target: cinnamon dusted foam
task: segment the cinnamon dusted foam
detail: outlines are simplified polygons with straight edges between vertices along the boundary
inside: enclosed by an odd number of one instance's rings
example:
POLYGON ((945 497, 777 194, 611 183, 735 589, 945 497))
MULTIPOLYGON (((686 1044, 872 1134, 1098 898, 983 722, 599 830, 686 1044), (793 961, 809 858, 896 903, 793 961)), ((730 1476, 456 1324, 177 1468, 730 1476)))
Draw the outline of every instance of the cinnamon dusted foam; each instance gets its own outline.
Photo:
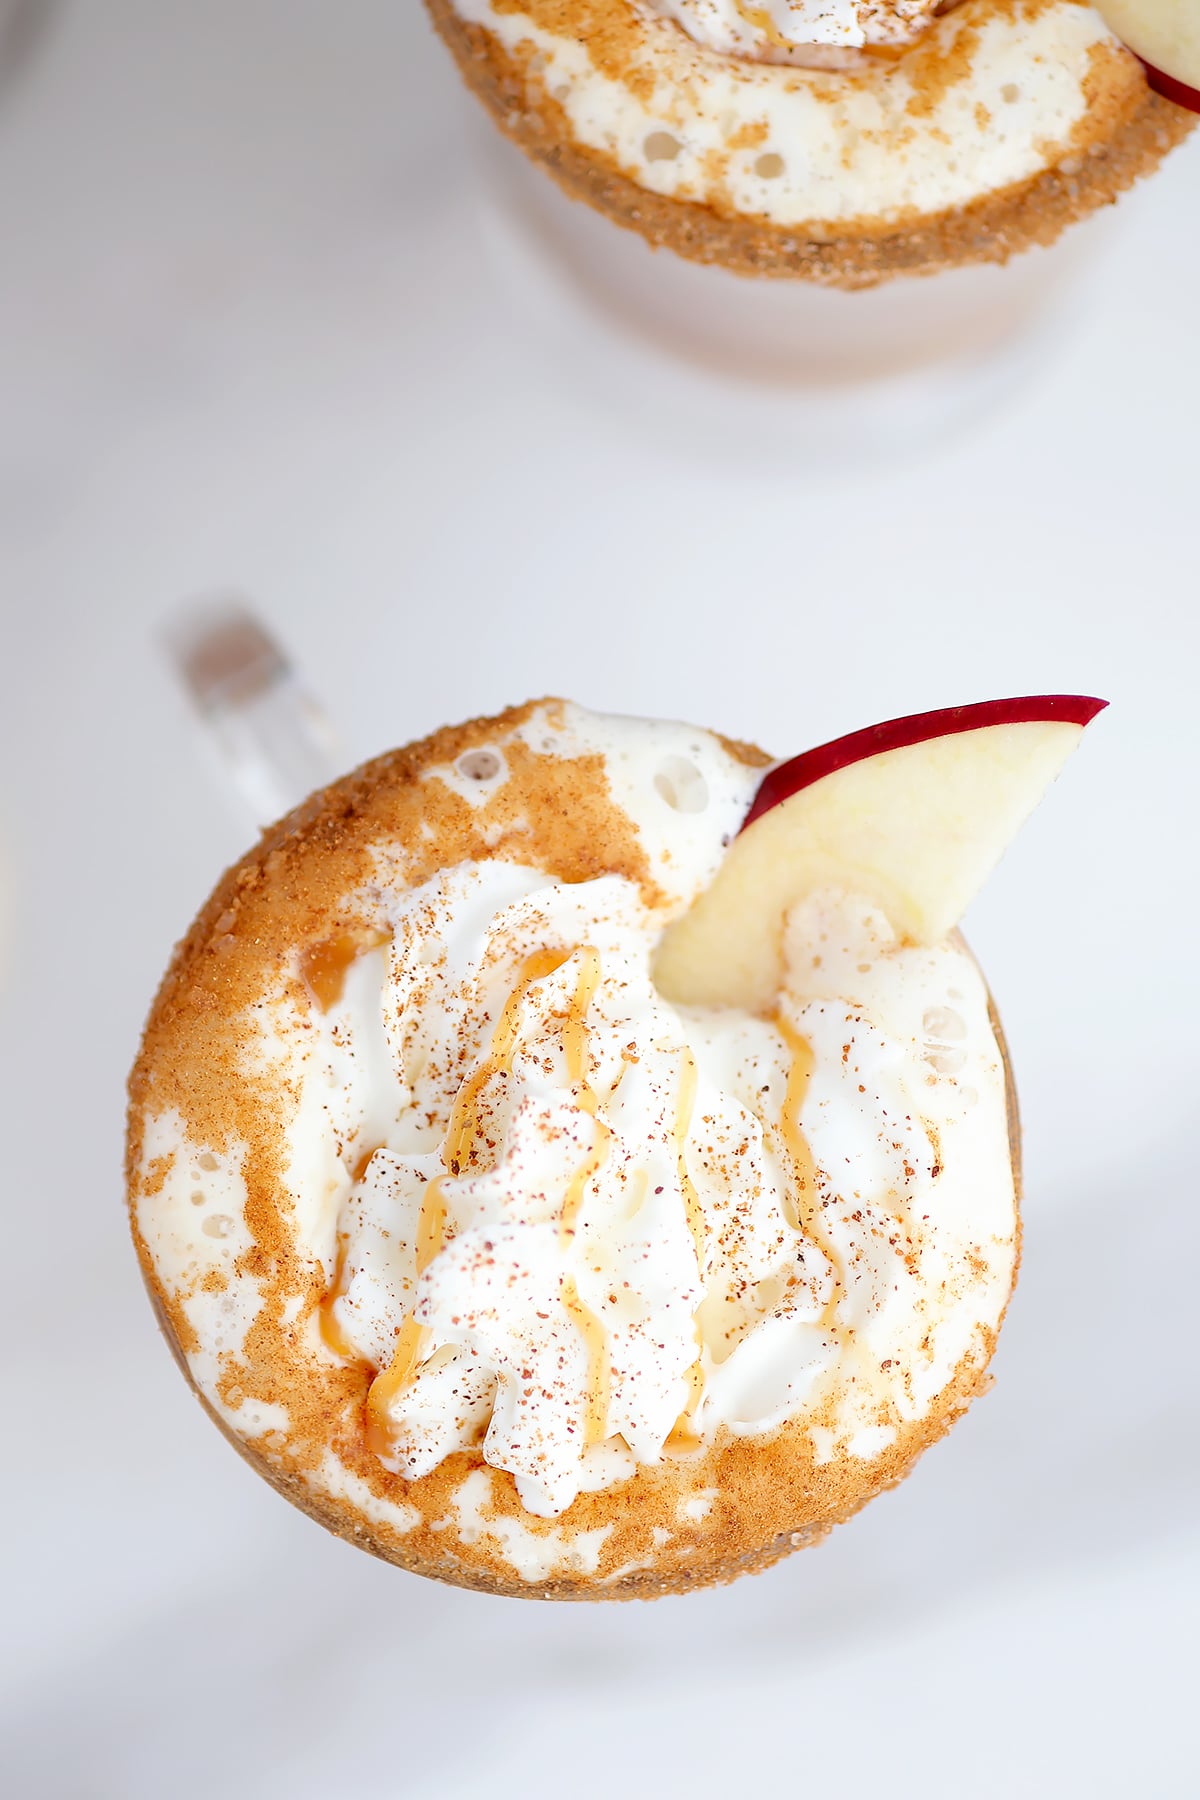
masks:
POLYGON ((501 127, 575 195, 682 256, 748 273, 796 277, 847 287, 869 285, 897 272, 926 272, 970 262, 1005 261, 1016 250, 1051 242, 1067 224, 1111 200, 1188 133, 1191 115, 1151 92, 1138 59, 1119 45, 1095 9, 1079 0, 966 0, 948 9, 918 0, 531 0, 428 0, 434 22, 501 127))
POLYGON ((770 1017, 669 1006, 649 979, 657 936, 711 879, 754 794, 765 758, 691 727, 601 717, 547 701, 453 730, 367 766, 284 820, 223 882, 178 952, 153 1011, 131 1086, 129 1170, 133 1225, 149 1286, 193 1384, 214 1416, 265 1475, 324 1523, 408 1568, 495 1591, 593 1597, 658 1592, 733 1575, 813 1540, 902 1474, 980 1387, 1016 1269, 1016 1192, 1005 1066, 982 979, 958 939, 926 950, 901 945, 867 902, 829 889, 793 911, 785 932, 787 982, 770 1017))

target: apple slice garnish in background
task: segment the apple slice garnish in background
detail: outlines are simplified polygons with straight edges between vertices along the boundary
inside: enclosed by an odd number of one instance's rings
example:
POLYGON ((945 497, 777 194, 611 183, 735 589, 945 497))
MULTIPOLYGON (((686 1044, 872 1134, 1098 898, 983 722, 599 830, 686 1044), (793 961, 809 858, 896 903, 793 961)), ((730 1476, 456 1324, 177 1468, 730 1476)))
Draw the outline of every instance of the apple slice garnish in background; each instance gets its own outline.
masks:
POLYGON ((938 943, 951 931, 1078 742, 1085 727, 1107 703, 1093 698, 1057 695, 994 701, 900 718, 844 737, 769 769, 712 883, 665 933, 657 949, 654 976, 665 998, 682 1004, 738 1006, 752 1012, 770 1011, 781 984, 783 923, 788 910, 820 887, 864 896, 882 909, 900 939, 920 944, 938 943))
POLYGON ((1097 0, 1098 9, 1111 29, 1144 63, 1151 86, 1170 100, 1200 114, 1200 0, 1097 0))

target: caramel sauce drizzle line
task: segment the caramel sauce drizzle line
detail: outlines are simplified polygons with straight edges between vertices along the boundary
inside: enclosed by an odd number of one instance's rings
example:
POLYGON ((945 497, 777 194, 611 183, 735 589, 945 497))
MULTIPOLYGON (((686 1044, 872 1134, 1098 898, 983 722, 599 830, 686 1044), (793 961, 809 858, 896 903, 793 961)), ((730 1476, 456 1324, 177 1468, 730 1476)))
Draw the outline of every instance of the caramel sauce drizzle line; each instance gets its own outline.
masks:
POLYGON ((587 1054, 585 1016, 600 980, 601 969, 599 954, 592 946, 581 949, 581 966, 570 1014, 562 1032, 570 1081, 581 1089, 583 1101, 588 1111, 594 1113, 597 1101, 587 1077, 587 1054))
POLYGON ((587 1185, 599 1171, 606 1159, 613 1135, 608 1128, 597 1121, 598 1134, 597 1141, 572 1176, 565 1194, 559 1224, 559 1242, 564 1245, 570 1242, 575 1235, 577 1219, 587 1185))
POLYGON ((707 1252, 707 1230, 698 1195, 687 1168, 686 1141, 690 1130, 698 1086, 698 1071, 696 1062, 690 1051, 685 1051, 682 1068, 674 1131, 678 1177, 685 1204, 688 1225, 693 1241, 699 1272, 704 1275, 707 1252))
POLYGON ((460 1173, 475 1135, 478 1097, 494 1073, 510 1071, 517 1044, 520 1006, 532 985, 555 971, 568 960, 571 952, 547 949, 533 953, 522 966, 518 982, 506 1003, 492 1035, 488 1058, 462 1086, 455 1099, 442 1150, 443 1161, 452 1175, 460 1173))
MULTIPOLYGON (((527 958, 493 1033, 487 1062, 466 1081, 456 1097, 441 1154, 450 1174, 460 1173, 475 1133, 478 1097, 493 1073, 510 1071, 518 1040, 521 1004, 533 984, 558 970, 575 952, 545 948, 527 958)), ((368 1445, 375 1450, 387 1447, 387 1409, 415 1373, 428 1345, 428 1331, 410 1315, 401 1329, 389 1368, 374 1379, 368 1393, 368 1445)), ((605 1334, 599 1319, 584 1305, 570 1276, 563 1286, 563 1303, 583 1334, 590 1363, 589 1402, 585 1423, 587 1443, 604 1438, 610 1387, 605 1334)), ((594 1117, 599 1100, 587 1079, 586 1012, 601 977, 600 958, 594 947, 582 951, 582 965, 563 1037, 569 1075, 584 1109, 594 1117)), ((418 1222, 416 1262, 418 1278, 445 1245, 446 1211, 442 1187, 445 1177, 437 1177, 427 1185, 418 1222)), ((603 1126, 599 1140, 572 1178, 563 1205, 559 1236, 569 1241, 587 1184, 602 1164, 612 1136, 603 1126)))
POLYGON ((486 1062, 463 1082, 455 1098, 441 1151, 442 1160, 451 1175, 460 1175, 467 1160, 476 1131, 478 1098, 492 1075, 505 1066, 493 1058, 486 1062))
MULTIPOLYGON (((377 1453, 390 1447, 386 1415, 391 1402, 409 1381, 427 1351, 429 1332, 411 1313, 401 1328, 389 1367, 372 1381, 368 1394, 367 1446, 377 1453)), ((415 1255, 416 1271, 419 1278, 444 1246, 446 1213, 443 1191, 444 1176, 436 1176, 427 1184, 419 1217, 415 1255)))
MULTIPOLYGON (((699 1272, 703 1279, 707 1257, 708 1239, 707 1228, 697 1192, 687 1167, 686 1144, 694 1112, 698 1085, 698 1067, 689 1050, 684 1056, 674 1130, 678 1175, 699 1272)), ((675 1424, 668 1440, 668 1446, 675 1449, 695 1449, 703 1442, 696 1428, 696 1417, 703 1394, 704 1376, 701 1354, 703 1346, 699 1326, 694 1325, 698 1357, 685 1373, 689 1388, 688 1399, 675 1424)))
POLYGON ((564 1278, 561 1295, 564 1307, 575 1322, 584 1340, 588 1356, 589 1370, 584 1423, 584 1440, 587 1447, 604 1441, 608 1434, 607 1421, 611 1392, 607 1333, 600 1319, 588 1308, 579 1295, 574 1276, 568 1275, 564 1278))
POLYGON ((747 4, 747 0, 735 0, 735 8, 742 20, 761 33, 773 47, 784 50, 794 50, 798 46, 782 34, 776 26, 767 8, 759 5, 747 4))
MULTIPOLYGON (((559 1242, 565 1245, 573 1239, 586 1188, 606 1159, 613 1133, 596 1118, 598 1098, 589 1081, 585 1017, 601 976, 600 957, 590 945, 582 951, 582 962, 569 1018, 562 1032, 568 1076, 580 1104, 597 1125, 597 1140, 573 1175, 565 1193, 559 1225, 559 1242)), ((584 1444, 589 1447, 607 1438, 607 1420, 611 1395, 608 1340, 602 1321, 581 1299, 574 1276, 565 1276, 561 1292, 563 1305, 578 1327, 587 1350, 589 1367, 584 1425, 584 1444)))
POLYGON ((356 932, 339 933, 310 945, 300 956, 300 975, 320 1010, 327 1013, 341 999, 349 970, 360 957, 390 941, 392 933, 375 929, 363 929, 356 932))
POLYGON ((597 1128, 597 1141, 573 1174, 565 1194, 559 1227, 560 1243, 566 1244, 573 1238, 586 1187, 600 1169, 609 1151, 613 1133, 596 1117, 598 1098, 588 1079, 585 1016, 600 979, 600 960, 597 952, 589 946, 582 952, 583 960, 569 1018, 562 1033, 567 1063, 568 1076, 580 1105, 593 1119, 597 1128))
MULTIPOLYGON (((734 0, 736 10, 741 19, 753 29, 759 32, 773 48, 790 54, 812 47, 801 40, 790 39, 779 30, 766 7, 752 4, 747 0, 734 0)), ((841 47, 856 57, 872 57, 895 62, 911 45, 911 40, 907 42, 876 44, 872 43, 841 47)), ((955 9, 962 0, 941 0, 934 10, 939 17, 955 9)))
POLYGON ((821 1326, 831 1326, 838 1302, 847 1285, 841 1258, 824 1230, 820 1215, 815 1164, 811 1149, 799 1122, 816 1061, 811 1046, 781 1015, 776 1015, 775 1023, 792 1056, 781 1117, 781 1133, 794 1169, 796 1184, 796 1206, 787 1208, 790 1223, 815 1243, 829 1261, 834 1273, 834 1287, 820 1319, 821 1326))
POLYGON ((345 1234, 338 1232, 335 1267, 332 1284, 320 1303, 318 1310, 318 1329, 323 1342, 338 1357, 349 1361, 355 1358, 356 1353, 333 1311, 334 1302, 340 1297, 343 1287, 348 1246, 345 1234))

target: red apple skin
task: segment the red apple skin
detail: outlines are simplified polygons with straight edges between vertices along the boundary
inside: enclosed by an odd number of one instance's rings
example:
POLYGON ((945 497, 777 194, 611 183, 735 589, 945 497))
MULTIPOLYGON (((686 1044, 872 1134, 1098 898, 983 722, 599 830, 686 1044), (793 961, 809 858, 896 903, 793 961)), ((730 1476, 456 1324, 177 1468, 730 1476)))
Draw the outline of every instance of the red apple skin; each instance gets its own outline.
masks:
POLYGON ((1200 90, 1190 86, 1154 66, 1143 58, 1139 58, 1145 70, 1149 84, 1153 90, 1178 105, 1200 115, 1200 90))
POLYGON ((877 724, 817 747, 770 769, 761 783, 740 830, 744 830, 777 805, 836 771, 879 754, 942 737, 995 726, 1060 721, 1085 727, 1109 702, 1087 696, 1051 695, 997 700, 927 712, 877 724))

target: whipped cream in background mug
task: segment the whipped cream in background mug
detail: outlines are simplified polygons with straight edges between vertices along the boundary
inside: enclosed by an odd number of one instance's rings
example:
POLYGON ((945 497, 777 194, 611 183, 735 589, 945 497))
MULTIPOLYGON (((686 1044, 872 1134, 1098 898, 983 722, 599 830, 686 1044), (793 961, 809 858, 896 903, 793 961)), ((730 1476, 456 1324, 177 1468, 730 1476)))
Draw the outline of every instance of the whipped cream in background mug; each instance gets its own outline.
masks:
MULTIPOLYGON (((1137 201, 1098 207, 1051 243, 1058 199, 1080 188, 1074 132, 1106 111, 1087 74, 1091 58, 1117 55, 1116 42, 1095 10, 1069 1, 973 14, 920 0, 656 0, 624 9, 509 6, 485 0, 431 0, 467 77, 494 113, 492 122, 464 95, 464 123, 476 142, 483 236, 515 319, 525 324, 540 356, 561 364, 563 378, 622 398, 622 413, 638 417, 648 355, 660 384, 675 362, 677 394, 659 412, 659 431, 683 408, 693 414, 679 436, 721 438, 724 408, 741 410, 739 444, 770 429, 794 460, 820 464, 902 454, 1004 402, 1074 331, 1122 217, 1137 201), (733 272, 721 248, 726 223, 760 225, 783 257, 812 231, 814 255, 842 234, 863 245, 915 218, 941 220, 925 273, 898 272, 878 286, 873 264, 835 286, 789 277, 766 256, 733 272), (523 101, 514 75, 506 113, 458 33, 480 33, 519 69, 536 68, 547 99, 523 101), (1058 172, 1027 219, 974 226, 980 203, 1018 194, 1047 157, 1058 172), (957 260, 941 242, 975 230, 995 261, 957 260), (679 204, 659 248, 643 241, 637 221, 679 204), (634 74, 608 40, 639 32, 634 74), (883 86, 858 94, 851 77, 873 69, 883 86), (583 177, 573 159, 581 145, 597 164, 583 177), (631 187, 608 188, 612 169, 631 187)), ((1097 151, 1093 173, 1116 163, 1097 151)))
POLYGON ((756 6, 745 0, 650 0, 651 8, 678 22, 698 43, 722 53, 758 60, 803 60, 804 51, 818 45, 854 49, 913 43, 939 8, 939 0, 765 0, 756 6))

